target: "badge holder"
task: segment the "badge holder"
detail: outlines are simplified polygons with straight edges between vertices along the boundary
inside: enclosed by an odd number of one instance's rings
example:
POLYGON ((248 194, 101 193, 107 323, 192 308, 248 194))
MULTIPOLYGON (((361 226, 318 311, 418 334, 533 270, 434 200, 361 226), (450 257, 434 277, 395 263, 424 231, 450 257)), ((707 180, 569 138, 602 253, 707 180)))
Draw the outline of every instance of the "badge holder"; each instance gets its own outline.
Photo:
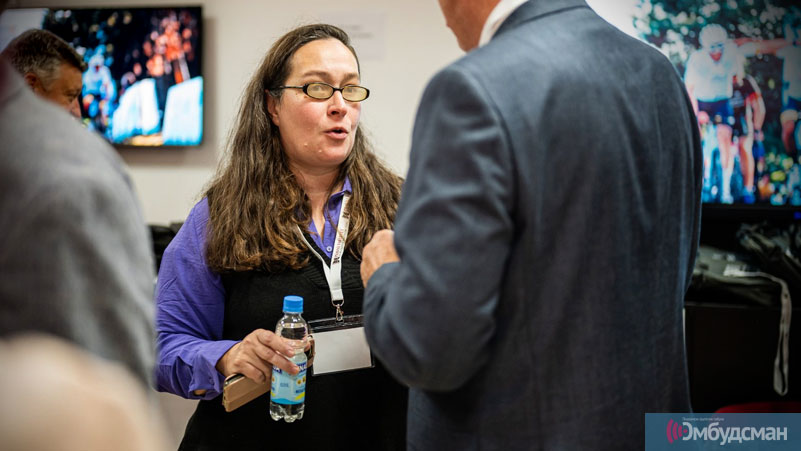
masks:
POLYGON ((314 361, 311 370, 313 376, 332 374, 374 367, 374 359, 366 339, 363 322, 363 315, 345 315, 339 321, 335 318, 308 321, 314 339, 315 347, 314 361))

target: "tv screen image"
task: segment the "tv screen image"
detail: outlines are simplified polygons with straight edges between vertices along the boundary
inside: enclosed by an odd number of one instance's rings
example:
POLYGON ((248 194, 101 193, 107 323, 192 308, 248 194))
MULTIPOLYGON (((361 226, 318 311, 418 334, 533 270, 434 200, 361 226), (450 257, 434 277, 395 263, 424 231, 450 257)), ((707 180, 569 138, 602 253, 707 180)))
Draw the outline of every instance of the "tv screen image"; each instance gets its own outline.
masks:
POLYGON ((801 132, 798 113, 801 109, 801 11, 794 1, 766 0, 625 0, 618 2, 594 1, 588 2, 597 13, 627 33, 654 46, 669 58, 684 81, 696 111, 703 144, 704 162, 703 202, 708 205, 767 206, 799 207, 801 203, 801 132))
POLYGON ((203 132, 203 97, 201 7, 175 7, 170 8, 13 9, 6 11, 0 19, 0 36, 3 47, 15 36, 30 28, 39 28, 51 31, 68 42, 82 55, 88 67, 82 76, 81 106, 83 123, 113 143, 134 146, 195 146, 201 144, 203 132))

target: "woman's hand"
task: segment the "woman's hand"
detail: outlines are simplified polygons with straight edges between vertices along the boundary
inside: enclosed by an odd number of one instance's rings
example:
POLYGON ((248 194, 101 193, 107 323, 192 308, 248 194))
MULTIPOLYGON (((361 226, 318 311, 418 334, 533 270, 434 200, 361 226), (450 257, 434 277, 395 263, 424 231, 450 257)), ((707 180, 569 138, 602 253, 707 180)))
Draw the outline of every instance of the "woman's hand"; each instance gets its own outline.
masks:
POLYGON ((226 377, 238 373, 260 383, 270 380, 273 365, 291 374, 298 374, 299 368, 289 360, 294 354, 294 349, 292 341, 279 337, 273 332, 258 328, 246 336, 243 340, 232 347, 219 359, 215 368, 226 377))

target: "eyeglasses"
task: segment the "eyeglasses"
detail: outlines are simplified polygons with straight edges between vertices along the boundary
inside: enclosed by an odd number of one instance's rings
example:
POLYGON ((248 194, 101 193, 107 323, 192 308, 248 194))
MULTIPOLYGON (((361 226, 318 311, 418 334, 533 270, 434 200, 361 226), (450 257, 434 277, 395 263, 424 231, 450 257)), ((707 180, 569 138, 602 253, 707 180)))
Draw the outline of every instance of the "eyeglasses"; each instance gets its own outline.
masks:
POLYGON ((315 99, 325 100, 331 98, 335 91, 340 91, 344 99, 351 102, 360 102, 369 97, 369 90, 364 87, 356 85, 348 85, 338 88, 322 82, 305 83, 303 86, 279 86, 270 90, 271 91, 290 88, 295 89, 301 89, 307 95, 315 99))

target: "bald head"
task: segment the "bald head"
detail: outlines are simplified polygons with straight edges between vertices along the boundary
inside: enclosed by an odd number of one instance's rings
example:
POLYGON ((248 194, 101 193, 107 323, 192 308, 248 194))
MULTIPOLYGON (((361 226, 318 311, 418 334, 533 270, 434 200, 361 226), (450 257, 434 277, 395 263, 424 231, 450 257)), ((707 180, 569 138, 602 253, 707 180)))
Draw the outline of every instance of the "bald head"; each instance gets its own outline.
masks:
POLYGON ((76 116, 80 117, 80 111, 77 100, 81 90, 82 82, 81 73, 86 69, 82 57, 65 41, 50 31, 33 29, 25 32, 10 42, 2 52, 2 56, 24 77, 26 82, 35 92, 48 100, 60 105, 76 116))

